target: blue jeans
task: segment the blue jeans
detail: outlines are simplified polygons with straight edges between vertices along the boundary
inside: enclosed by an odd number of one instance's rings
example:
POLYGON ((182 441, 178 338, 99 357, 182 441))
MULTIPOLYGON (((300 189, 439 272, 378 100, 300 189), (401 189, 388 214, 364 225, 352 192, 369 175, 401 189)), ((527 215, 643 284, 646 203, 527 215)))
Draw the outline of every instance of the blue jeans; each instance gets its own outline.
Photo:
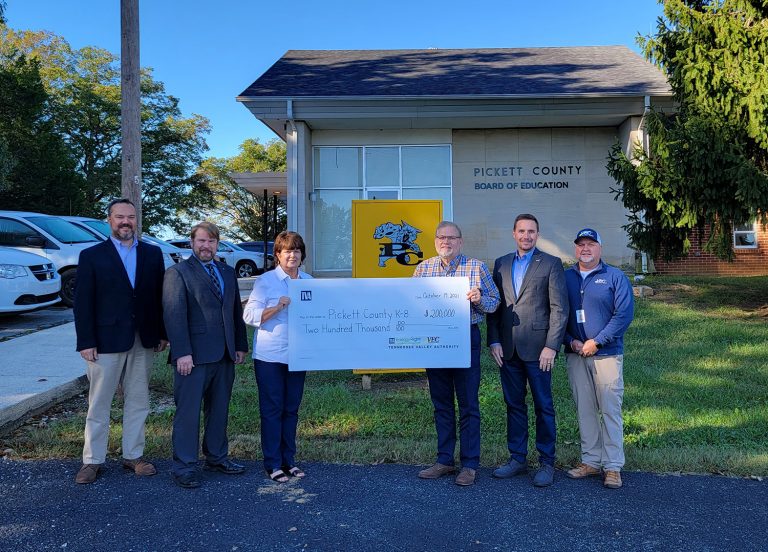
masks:
POLYGON ((306 372, 289 372, 287 364, 262 361, 254 358, 254 370, 258 387, 261 428, 261 442, 265 468, 268 472, 285 467, 293 467, 296 450, 296 436, 298 420, 298 412, 303 394, 306 372))
POLYGON ((523 464, 527 459, 528 447, 528 412, 525 400, 527 388, 526 383, 530 386, 536 418, 536 447, 539 453, 539 461, 543 464, 554 465, 555 457, 556 428, 555 413, 551 388, 551 371, 544 371, 539 368, 539 361, 524 361, 516 353, 512 359, 505 360, 500 370, 501 383, 507 408, 507 440, 510 457, 523 464))
POLYGON ((454 464, 454 453, 456 442, 456 424, 454 400, 454 393, 459 406, 460 456, 462 467, 477 469, 479 465, 480 451, 480 412, 478 395, 480 382, 480 332, 477 325, 471 325, 471 364, 469 368, 446 369, 428 369, 427 374, 431 398, 434 406, 434 416, 438 441, 438 451, 437 462, 449 466, 454 464))

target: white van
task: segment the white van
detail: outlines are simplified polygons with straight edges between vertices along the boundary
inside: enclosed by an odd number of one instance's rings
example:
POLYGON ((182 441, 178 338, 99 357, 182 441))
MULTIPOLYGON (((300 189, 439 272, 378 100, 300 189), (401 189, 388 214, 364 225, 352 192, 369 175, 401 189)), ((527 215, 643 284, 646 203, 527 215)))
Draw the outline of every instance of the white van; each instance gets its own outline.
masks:
POLYGON ((33 311, 47 307, 59 302, 60 298, 61 279, 55 270, 52 262, 44 257, 10 248, 0 246, 0 314, 15 314, 33 311))
POLYGON ((9 211, 0 211, 0 246, 5 246, 43 256, 53 262, 57 272, 61 277, 61 288, 60 295, 63 303, 68 306, 73 306, 77 265, 81 251, 98 243, 100 240, 90 233, 56 216, 31 212, 9 211))

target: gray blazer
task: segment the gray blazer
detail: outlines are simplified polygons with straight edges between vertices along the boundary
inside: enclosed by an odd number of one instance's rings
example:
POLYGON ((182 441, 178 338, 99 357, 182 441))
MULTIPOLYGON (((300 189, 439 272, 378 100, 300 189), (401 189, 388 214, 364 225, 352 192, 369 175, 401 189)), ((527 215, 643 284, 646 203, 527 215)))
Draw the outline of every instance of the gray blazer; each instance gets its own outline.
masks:
POLYGON ((515 253, 511 253, 497 259, 494 266, 493 279, 501 295, 501 305, 495 312, 487 315, 487 340, 489 345, 495 343, 501 344, 505 359, 511 359, 516 351, 521 359, 528 362, 538 360, 542 349, 546 346, 556 351, 560 349, 568 318, 568 299, 563 267, 560 259, 535 249, 521 286, 519 296, 515 296, 512 278, 512 266, 515 253))
POLYGON ((237 280, 233 269, 225 264, 215 262, 224 281, 223 300, 219 300, 208 274, 196 257, 192 257, 167 269, 165 273, 163 289, 163 315, 170 345, 169 363, 175 363, 178 358, 192 354, 194 365, 217 362, 226 356, 234 362, 236 351, 248 351, 247 338, 237 280))

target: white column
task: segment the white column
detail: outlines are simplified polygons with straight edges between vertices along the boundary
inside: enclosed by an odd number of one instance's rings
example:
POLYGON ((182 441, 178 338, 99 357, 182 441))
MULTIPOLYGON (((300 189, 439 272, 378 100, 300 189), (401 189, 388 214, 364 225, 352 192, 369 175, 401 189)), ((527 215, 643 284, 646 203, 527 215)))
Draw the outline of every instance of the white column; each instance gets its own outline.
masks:
MULTIPOLYGON (((310 200, 310 194, 312 190, 312 163, 311 132, 308 126, 302 121, 288 121, 286 131, 287 157, 287 185, 288 217, 287 226, 289 230, 295 231, 303 236, 310 250, 312 237, 312 204, 310 200)), ((305 268, 311 271, 312 261, 308 258, 305 268)))

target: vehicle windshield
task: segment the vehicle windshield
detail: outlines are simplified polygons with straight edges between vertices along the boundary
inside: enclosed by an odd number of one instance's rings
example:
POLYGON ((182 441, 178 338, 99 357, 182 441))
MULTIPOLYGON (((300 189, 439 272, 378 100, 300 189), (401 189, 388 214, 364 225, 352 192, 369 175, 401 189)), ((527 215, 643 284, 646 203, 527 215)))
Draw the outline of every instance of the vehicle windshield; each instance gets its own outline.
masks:
POLYGON ((91 234, 95 237, 100 240, 104 238, 98 231, 89 227, 84 225, 84 223, 80 222, 76 222, 69 220, 67 222, 87 231, 87 232, 91 234))
POLYGON ((62 243, 73 244, 93 242, 99 242, 98 238, 91 234, 87 231, 67 221, 56 217, 42 216, 23 217, 53 236, 62 243))
POLYGON ((106 237, 111 236, 111 229, 108 223, 104 221, 93 220, 80 221, 87 226, 93 229, 102 235, 106 237))

